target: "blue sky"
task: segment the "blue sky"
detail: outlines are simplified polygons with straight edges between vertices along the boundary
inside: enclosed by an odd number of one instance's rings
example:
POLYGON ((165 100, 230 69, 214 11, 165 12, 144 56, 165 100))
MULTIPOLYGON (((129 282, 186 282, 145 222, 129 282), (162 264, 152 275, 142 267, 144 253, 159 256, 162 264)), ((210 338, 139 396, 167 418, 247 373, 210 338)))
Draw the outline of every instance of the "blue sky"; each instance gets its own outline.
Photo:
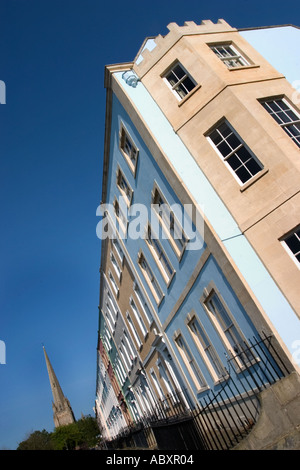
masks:
POLYGON ((189 19, 199 23, 204 19, 223 19, 236 28, 286 24, 300 25, 300 13, 296 1, 289 2, 289 8, 272 0, 247 2, 227 1, 204 2, 193 0, 185 3, 178 0, 144 2, 133 0, 129 2, 92 0, 0 0, 0 32, 1 56, 0 79, 6 83, 6 104, 0 106, 1 207, 0 256, 0 339, 6 343, 6 364, 0 364, 0 448, 14 449, 32 431, 45 429, 51 432, 54 428, 51 403, 52 397, 42 348, 44 344, 57 376, 77 418, 83 414, 93 414, 96 383, 96 354, 98 319, 100 242, 96 235, 96 210, 101 198, 102 161, 104 138, 105 100, 104 79, 104 65, 132 61, 136 55, 145 37, 167 33, 167 24, 174 21, 181 25, 189 19))

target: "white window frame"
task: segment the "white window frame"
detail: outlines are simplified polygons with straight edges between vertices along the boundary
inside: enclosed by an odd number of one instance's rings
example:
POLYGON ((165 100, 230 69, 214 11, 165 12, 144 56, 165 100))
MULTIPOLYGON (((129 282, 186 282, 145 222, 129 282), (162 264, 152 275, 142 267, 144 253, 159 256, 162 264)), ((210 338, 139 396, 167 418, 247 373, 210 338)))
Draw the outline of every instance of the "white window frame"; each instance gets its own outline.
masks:
POLYGON ((158 396, 159 399, 164 402, 166 399, 165 395, 162 388, 158 378, 153 368, 151 368, 150 371, 150 375, 152 379, 152 381, 157 392, 158 396))
POLYGON ((167 285, 168 288, 174 276, 175 271, 170 261, 156 235, 151 227, 152 226, 148 223, 146 230, 146 235, 145 240, 150 252, 154 259, 161 273, 163 278, 167 285))
POLYGON ((111 271, 110 269, 108 272, 108 276, 109 280, 114 292, 115 292, 115 293, 118 298, 119 292, 119 288, 111 271))
POLYGON ((246 58, 244 54, 242 54, 232 42, 224 42, 222 43, 209 44, 210 48, 214 53, 226 66, 229 70, 233 70, 253 65, 246 58), (226 48, 229 49, 231 54, 227 55, 223 55, 221 49, 225 50, 226 48), (226 62, 232 62, 230 64, 226 62))
POLYGON ((120 150, 128 165, 134 177, 136 173, 139 151, 123 122, 121 122, 119 134, 119 146, 120 150))
POLYGON ((116 184, 120 193, 124 199, 128 207, 131 205, 133 195, 133 191, 131 187, 120 166, 118 166, 116 174, 116 184))
POLYGON ((131 358, 129 354, 128 347, 127 348, 124 341, 126 341, 123 333, 123 335, 120 339, 120 344, 121 342, 122 349, 128 362, 129 368, 132 369, 133 365, 133 361, 134 361, 133 357, 131 358))
POLYGON ((111 250, 110 255, 110 259, 115 272, 120 282, 122 273, 121 269, 118 264, 113 252, 111 250))
POLYGON ((201 322, 194 312, 189 314, 186 321, 188 329, 195 344, 209 372, 215 383, 216 383, 228 376, 223 364, 210 339, 201 322))
POLYGON ((124 253, 121 247, 121 246, 120 242, 118 238, 113 238, 112 240, 112 244, 121 262, 122 267, 123 266, 124 260, 124 253))
POLYGON ((201 371, 197 363, 188 346, 186 341, 181 332, 176 332, 174 337, 174 341, 181 357, 185 365, 192 380, 198 391, 202 390, 207 388, 207 384, 201 371))
POLYGON ((292 236, 296 236, 300 243, 300 224, 293 229, 291 230, 280 239, 281 244, 290 257, 298 268, 299 270, 300 268, 300 260, 298 260, 296 256, 300 254, 300 250, 294 253, 290 248, 287 243, 286 240, 292 236))
POLYGON ((143 319, 140 313, 132 296, 131 296, 129 300, 130 307, 133 313, 137 323, 139 327, 144 338, 146 338, 148 333, 148 332, 143 319))
POLYGON ((108 309, 103 309, 103 316, 107 324, 111 331, 112 336, 113 335, 115 331, 115 322, 111 320, 111 319, 107 310, 108 309))
POLYGON ((147 320, 149 326, 151 326, 154 320, 148 304, 145 299, 144 295, 136 281, 134 281, 133 286, 133 290, 141 308, 145 317, 147 320))
POLYGON ((163 75, 163 78, 168 87, 172 90, 173 93, 180 102, 185 99, 197 86, 196 82, 179 61, 174 62, 163 75), (176 74, 175 69, 179 66, 184 75, 180 79, 176 74), (185 86, 188 79, 192 82, 193 86, 190 90, 185 86), (173 85, 169 77, 171 72, 177 80, 173 85))
POLYGON ((215 126, 206 133, 207 140, 214 149, 223 162, 234 177, 241 187, 247 187, 251 182, 256 181, 257 178, 263 174, 264 167, 260 160, 253 153, 226 119, 221 120, 215 126), (232 157, 236 157, 236 159, 239 159, 237 152, 243 149, 249 154, 249 159, 245 162, 241 162, 239 168, 233 169, 228 160, 232 157), (246 169, 250 176, 246 181, 242 181, 236 172, 241 168, 246 169), (252 174, 246 165, 251 159, 261 168, 253 174, 252 174), (219 149, 220 144, 225 143, 231 148, 231 152, 224 156, 222 152, 219 149), (221 134, 220 129, 224 123, 230 130, 230 134, 225 137, 221 134), (216 132, 220 136, 221 140, 217 145, 212 141, 211 135, 216 132), (239 143, 235 148, 228 142, 228 138, 232 137, 233 136, 234 140, 239 141, 239 143))
POLYGON ((118 223, 119 228, 120 228, 124 235, 126 235, 127 231, 128 223, 127 217, 126 217, 119 201, 116 197, 113 202, 114 212, 116 218, 118 223))
POLYGON ((128 364, 123 350, 121 346, 121 344, 119 344, 118 350, 121 356, 122 363, 127 373, 128 374, 131 370, 131 365, 130 363, 128 364))
POLYGON ((129 327, 132 333, 133 337, 133 338, 136 343, 137 348, 140 349, 142 345, 142 341, 141 341, 137 331, 135 327, 134 323, 131 318, 128 311, 127 310, 126 315, 127 321, 129 325, 129 327))
POLYGON ((184 231, 183 224, 179 222, 174 211, 156 182, 155 180, 151 195, 151 206, 161 225, 164 232, 167 236, 169 242, 179 261, 180 261, 182 257, 188 242, 188 237, 184 231), (176 237, 176 232, 177 234, 181 233, 182 237, 176 237))
POLYGON ((249 364, 250 362, 254 362, 258 360, 258 358, 253 356, 249 350, 244 353, 240 343, 244 343, 244 350, 249 347, 248 343, 238 324, 231 313, 222 296, 215 286, 213 282, 211 282, 211 287, 205 289, 202 297, 200 300, 203 305, 208 316, 227 352, 229 357, 235 357, 235 364, 241 369, 245 368, 244 363, 249 364), (225 315, 231 323, 227 326, 225 318, 213 302, 214 297, 217 298, 225 315), (243 359, 242 361, 238 355, 243 355, 243 359), (231 345, 233 341, 234 345, 231 345))
POLYGON ((296 145, 300 148, 300 115, 298 111, 292 106, 290 104, 283 96, 261 99, 259 101, 262 106, 275 121, 285 132, 296 145), (282 106, 278 103, 281 102, 287 106, 288 110, 281 109, 279 112, 283 112, 286 117, 290 119, 290 121, 283 121, 280 116, 278 116, 278 110, 277 112, 272 109, 268 103, 275 103, 278 107, 282 106), (289 127, 294 126, 292 125, 296 125, 299 131, 299 135, 297 140, 289 131, 289 127), (288 115, 286 111, 293 113, 297 119, 291 119, 291 116, 288 115), (278 122, 279 118, 282 122, 278 122))
POLYGON ((145 256, 141 250, 138 255, 138 264, 146 281, 151 292, 158 306, 160 304, 164 296, 164 295, 156 278, 153 273, 151 268, 145 256))
POLYGON ((133 346, 131 342, 131 338, 130 338, 125 330, 123 330, 123 336, 128 347, 128 349, 130 353, 132 356, 132 361, 134 361, 136 359, 137 355, 137 353, 133 346))

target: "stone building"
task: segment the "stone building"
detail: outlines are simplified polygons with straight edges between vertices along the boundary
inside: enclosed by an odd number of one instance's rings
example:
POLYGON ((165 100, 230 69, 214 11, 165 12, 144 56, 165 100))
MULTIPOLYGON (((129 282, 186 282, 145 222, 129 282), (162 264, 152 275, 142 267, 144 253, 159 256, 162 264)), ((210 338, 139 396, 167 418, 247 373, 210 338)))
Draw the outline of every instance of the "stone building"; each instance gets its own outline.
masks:
MULTIPOLYGON (((103 215, 97 234, 102 238, 98 352, 98 368, 103 370, 103 350, 109 359, 112 369, 104 374, 116 377, 119 413, 112 413, 112 402, 104 399, 116 385, 109 381, 107 395, 103 396, 103 373, 97 382, 96 403, 99 410, 99 423, 107 440, 116 437, 122 427, 116 424, 120 418, 135 423, 154 411, 158 403, 180 403, 190 414, 205 400, 212 404, 212 398, 225 391, 228 397, 254 395, 262 388, 272 389, 274 381, 286 380, 299 385, 299 365, 296 359, 299 341, 300 229, 299 180, 300 164, 300 118, 298 93, 292 83, 299 75, 299 63, 278 52, 273 44, 288 44, 291 55, 299 37, 299 28, 291 26, 238 30, 220 19, 216 24, 205 20, 199 25, 189 21, 182 26, 169 24, 169 34, 146 39, 133 62, 106 66, 105 85, 107 94, 102 196, 99 214, 103 215), (112 417, 109 426, 103 424, 103 415, 112 417), (272 38, 272 42, 263 42, 262 38, 272 38)), ((259 420, 263 409, 256 407, 250 417, 240 412, 237 419, 247 428, 259 420)), ((296 412, 288 426, 273 441, 298 428, 296 412)), ((298 393, 296 384, 292 401, 297 410, 298 393)))

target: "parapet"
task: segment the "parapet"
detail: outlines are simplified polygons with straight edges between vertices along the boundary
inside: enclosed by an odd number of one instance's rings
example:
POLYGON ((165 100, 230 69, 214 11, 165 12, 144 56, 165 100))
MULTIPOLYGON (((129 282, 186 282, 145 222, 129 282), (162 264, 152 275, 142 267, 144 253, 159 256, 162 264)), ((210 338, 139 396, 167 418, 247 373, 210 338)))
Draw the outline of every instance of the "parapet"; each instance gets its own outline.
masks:
POLYGON ((218 33, 238 31, 237 29, 231 27, 224 19, 218 19, 217 23, 214 23, 210 20, 203 20, 199 26, 194 21, 186 21, 182 27, 173 22, 166 27, 170 31, 166 36, 159 35, 153 38, 149 38, 145 40, 141 48, 134 61, 134 70, 140 77, 164 55, 181 37, 189 35, 194 35, 218 33))

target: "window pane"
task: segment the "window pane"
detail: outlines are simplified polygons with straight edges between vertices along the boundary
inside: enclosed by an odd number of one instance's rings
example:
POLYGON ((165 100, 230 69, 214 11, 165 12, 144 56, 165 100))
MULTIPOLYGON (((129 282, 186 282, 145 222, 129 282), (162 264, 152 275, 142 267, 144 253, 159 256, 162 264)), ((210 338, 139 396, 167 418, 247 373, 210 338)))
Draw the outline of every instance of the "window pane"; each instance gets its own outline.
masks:
POLYGON ((221 133, 224 138, 228 136, 228 135, 232 133, 232 132, 230 128, 226 123, 227 122, 223 122, 219 127, 218 125, 218 129, 220 133, 221 133))
POLYGON ((227 141, 230 146, 231 146, 232 150, 236 149, 240 144, 241 143, 239 139, 232 133, 232 134, 228 136, 227 141))
POLYGON ((214 144, 216 145, 221 142, 222 138, 220 134, 217 130, 214 130, 210 135, 210 137, 214 144))
POLYGON ((241 147, 236 153, 238 156, 240 160, 240 161, 244 163, 248 161, 248 160, 253 158, 249 152, 245 147, 241 147))
POLYGON ((237 156, 238 155, 234 154, 232 156, 227 159, 228 164, 229 164, 234 171, 238 169, 241 165, 241 161, 240 160, 237 156))
POLYGON ((249 172, 245 167, 240 167, 236 172, 237 175, 241 181, 243 183, 247 182, 251 177, 252 176, 249 172))
POLYGON ((296 234, 297 233, 295 233, 287 238, 285 241, 288 246, 293 253, 297 253, 300 249, 300 240, 299 238, 300 234, 300 230, 299 233, 298 238, 296 234))
POLYGON ((183 84, 182 82, 181 84, 177 85, 179 86, 175 88, 176 92, 178 93, 181 98, 184 98, 187 94, 188 93, 183 84))
POLYGON ((224 157, 225 157, 231 153, 232 151, 231 147, 230 147, 225 140, 218 145, 218 149, 224 157))
POLYGON ((252 175, 253 176, 258 173, 261 169, 260 165, 257 163, 255 159, 251 158, 246 164, 246 166, 252 175))
POLYGON ((186 77, 183 82, 184 84, 184 85, 188 91, 191 91, 195 86, 194 82, 188 77, 186 77))
POLYGON ((216 128, 209 136, 228 164, 238 177, 242 183, 244 183, 261 170, 262 166, 244 145, 238 135, 224 122, 216 128))
POLYGON ((178 64, 173 67, 173 69, 166 74, 165 78, 170 84, 175 92, 179 95, 181 99, 185 97, 196 85, 192 78, 188 75, 180 64, 178 64))
POLYGON ((178 80, 184 77, 185 73, 183 69, 182 69, 180 65, 178 65, 174 67, 173 71, 176 76, 178 80))
POLYGON ((300 119, 294 111, 290 108, 286 102, 280 99, 261 103, 263 107, 264 107, 277 123, 281 125, 281 126, 293 141, 300 147, 300 119), (290 124, 288 123, 298 121, 294 124, 288 125, 290 124))

